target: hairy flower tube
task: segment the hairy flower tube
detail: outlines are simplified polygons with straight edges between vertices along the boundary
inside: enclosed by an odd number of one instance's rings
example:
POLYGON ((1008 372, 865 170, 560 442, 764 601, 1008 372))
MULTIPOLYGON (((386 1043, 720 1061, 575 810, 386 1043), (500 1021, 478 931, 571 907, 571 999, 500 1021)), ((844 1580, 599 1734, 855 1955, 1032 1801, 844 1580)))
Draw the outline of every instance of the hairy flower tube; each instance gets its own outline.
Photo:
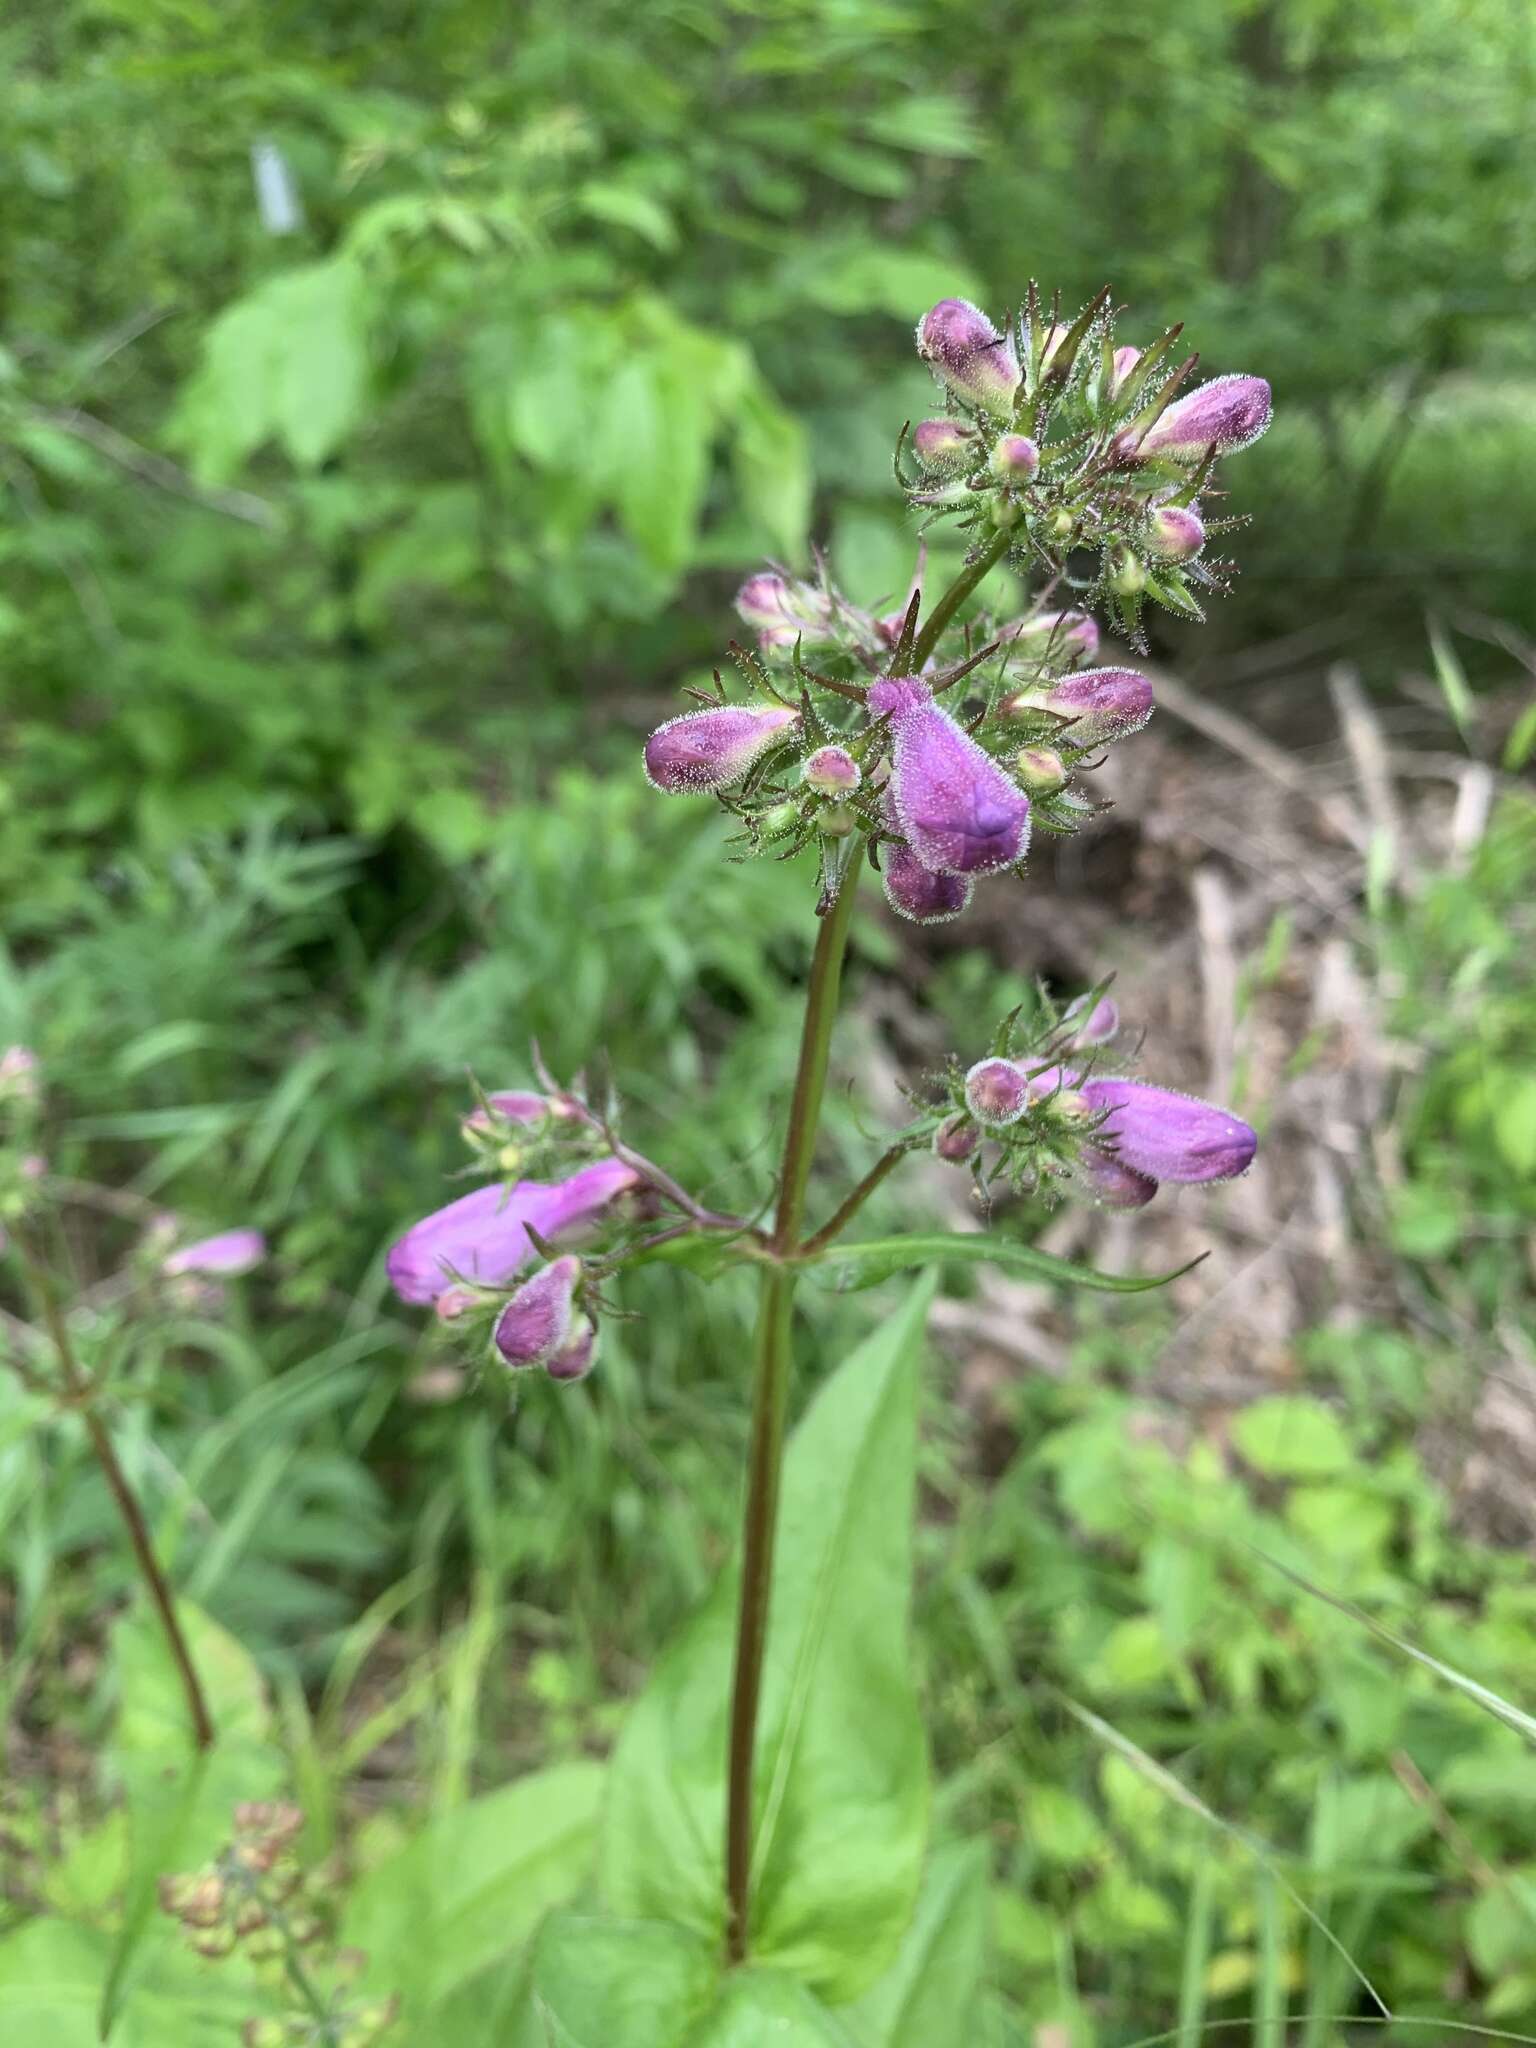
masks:
POLYGON ((893 742, 891 797, 904 836, 921 864, 939 874, 980 875, 1010 867, 1023 857, 1029 842, 1030 801, 987 752, 934 703, 926 686, 911 679, 882 679, 869 690, 870 709, 892 718, 893 742))
POLYGON ((927 312, 917 327, 917 351, 959 400, 1002 418, 1009 417, 1023 375, 1010 341, 996 330, 987 315, 969 301, 946 298, 927 312))
POLYGON ((1230 1112, 1184 1094, 1136 1080, 1100 1076, 1082 1081, 1080 1091, 1095 1117, 1108 1113, 1094 1133, 1095 1141, 1112 1152, 1118 1163, 1156 1182, 1199 1184, 1233 1178, 1248 1170, 1257 1148, 1257 1135, 1251 1127, 1230 1112))
POLYGON ((558 1184, 522 1182, 509 1189, 493 1183, 475 1190, 424 1218, 392 1245, 386 1259, 387 1275, 399 1298, 410 1304, 433 1304, 458 1278, 494 1288, 509 1280, 538 1253, 528 1230, 551 1243, 594 1222, 618 1196, 638 1184, 638 1173, 615 1159, 586 1166, 558 1184))
POLYGON ((644 751, 645 770, 653 786, 666 794, 689 794, 718 791, 741 779, 799 718, 799 713, 787 706, 725 706, 682 715, 664 723, 647 740, 644 751))
POLYGON ((1233 453, 1252 444, 1267 430, 1272 414, 1271 387, 1263 377, 1233 373, 1210 381, 1170 405, 1138 439, 1133 433, 1129 445, 1139 458, 1157 457, 1184 463, 1198 462, 1212 447, 1219 454, 1233 453))

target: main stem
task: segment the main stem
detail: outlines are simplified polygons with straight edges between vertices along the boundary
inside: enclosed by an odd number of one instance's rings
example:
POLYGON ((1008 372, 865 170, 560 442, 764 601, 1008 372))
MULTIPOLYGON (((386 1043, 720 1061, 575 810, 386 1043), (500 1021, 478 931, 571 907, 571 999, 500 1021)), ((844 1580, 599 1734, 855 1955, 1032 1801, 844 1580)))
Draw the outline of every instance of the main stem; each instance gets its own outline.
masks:
POLYGON ((861 844, 850 859, 836 898, 820 924, 812 962, 770 1250, 773 1258, 763 1266, 756 1340, 754 1401, 742 1549, 743 1559, 731 1714, 726 1821, 726 1949, 729 1963, 743 1963, 748 1951, 753 1809, 753 1759, 766 1639, 790 1365, 790 1338, 795 1272, 789 1261, 798 1246, 838 1003, 842 965, 863 856, 861 844))
POLYGON ((145 1517, 120 1462, 110 1436, 94 1404, 94 1386, 76 1356, 65 1316, 43 1259, 27 1248, 22 1256, 56 1355, 64 1388, 82 1416, 95 1455, 124 1524, 141 1575, 156 1610, 184 1692, 196 1745, 201 1751, 212 1748, 215 1738, 214 1724, 176 1611, 170 1586, 154 1551, 145 1517))

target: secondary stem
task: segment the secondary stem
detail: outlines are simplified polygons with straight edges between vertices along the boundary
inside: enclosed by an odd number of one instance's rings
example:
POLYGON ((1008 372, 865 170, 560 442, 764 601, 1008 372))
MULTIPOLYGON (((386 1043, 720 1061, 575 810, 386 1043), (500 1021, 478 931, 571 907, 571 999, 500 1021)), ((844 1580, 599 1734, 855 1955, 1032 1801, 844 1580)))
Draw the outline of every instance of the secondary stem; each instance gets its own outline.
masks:
POLYGON ((156 1557, 142 1509, 128 1481, 109 1434, 93 1403, 94 1385, 76 1357, 67 1322, 43 1260, 25 1248, 22 1257, 54 1349, 67 1394, 82 1416, 94 1453, 125 1526, 141 1575, 157 1613, 182 1685, 197 1748, 209 1750, 215 1741, 214 1725, 175 1607, 171 1588, 156 1557))
POLYGON ((937 603, 919 632, 913 651, 912 668, 914 674, 919 674, 960 606, 1008 551, 1013 537, 1007 529, 1000 529, 977 557, 964 568, 937 603))
POLYGON ((744 1962, 748 1948, 753 1808, 753 1756, 765 1650, 790 1366, 790 1334, 795 1276, 792 1266, 781 1263, 796 1250, 813 1157, 844 956, 864 850, 859 845, 849 863, 835 901, 821 922, 814 951, 770 1246, 776 1261, 763 1267, 756 1342, 754 1401, 742 1551, 742 1573, 731 1712, 726 1817, 726 1949, 731 1964, 744 1962))

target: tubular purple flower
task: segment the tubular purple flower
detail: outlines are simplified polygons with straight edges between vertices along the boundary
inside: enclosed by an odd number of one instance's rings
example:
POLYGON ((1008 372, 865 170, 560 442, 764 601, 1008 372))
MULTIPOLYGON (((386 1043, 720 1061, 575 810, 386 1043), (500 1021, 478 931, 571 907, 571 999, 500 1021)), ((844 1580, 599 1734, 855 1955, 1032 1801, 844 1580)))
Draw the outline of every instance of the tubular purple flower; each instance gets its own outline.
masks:
POLYGON ((602 1160, 556 1184, 521 1182, 509 1190, 496 1182, 477 1189, 424 1218, 391 1247, 385 1265, 396 1294, 408 1304, 433 1303, 458 1276, 486 1287, 499 1287, 538 1255, 527 1230, 530 1225, 546 1241, 557 1241, 589 1225, 619 1195, 638 1183, 638 1174, 618 1161, 602 1160))
POLYGON ((1243 1173, 1252 1162, 1258 1139, 1252 1128, 1227 1111, 1175 1091, 1121 1078, 1092 1078, 1082 1083, 1081 1091, 1095 1115, 1110 1112, 1095 1134, 1095 1142, 1112 1149, 1119 1163, 1153 1180, 1192 1184, 1229 1179, 1243 1173))
POLYGON ((1265 432, 1272 417, 1272 397, 1269 382, 1257 376, 1233 374, 1216 378, 1171 404, 1133 445, 1135 454, 1144 458, 1155 456, 1181 462, 1198 462, 1211 446, 1224 455, 1249 446, 1265 432))
POLYGON ((949 419, 929 419, 918 423, 912 434, 912 445, 918 460, 925 468, 946 469, 960 465, 969 458, 975 446, 975 435, 957 421, 949 419))
POLYGON ((1005 434, 996 442, 989 459, 989 465, 995 475, 1009 482, 1026 482, 1035 475, 1039 465, 1039 449, 1034 441, 1022 434, 1005 434))
POLYGON ((250 1271, 266 1257, 266 1240, 261 1232, 247 1228, 236 1228, 196 1242, 169 1255, 162 1261, 161 1271, 168 1276, 198 1274, 231 1277, 250 1271))
POLYGON ((890 795, 901 830, 921 864, 938 873, 974 875, 998 871, 1019 861, 1029 843, 1030 801, 986 752, 934 703, 926 686, 912 678, 882 678, 869 688, 870 710, 892 717, 894 740, 890 795))
POLYGON ((543 1267, 515 1291, 498 1316, 493 1332, 493 1344, 504 1362, 514 1370, 547 1364, 572 1341, 575 1292, 581 1276, 580 1260, 568 1254, 543 1267))
POLYGON ((1003 1128, 1016 1122, 1030 1105, 1031 1091, 1026 1070, 1017 1063, 1002 1057, 988 1057, 974 1064, 965 1075, 965 1095, 968 1108, 978 1123, 988 1128, 1003 1128))
POLYGON ((1092 1142, 1083 1146, 1073 1164, 1073 1178, 1087 1197, 1101 1205, 1117 1209, 1136 1209, 1145 1206, 1157 1193, 1158 1181, 1136 1171, 1092 1142))
POLYGON ((932 925, 953 921, 969 906, 974 885, 963 876, 936 873, 925 867, 903 841, 882 849, 882 881, 887 900, 900 915, 917 924, 932 925))
POLYGON ((681 715, 663 724, 647 740, 644 751, 645 772, 653 787, 664 793, 695 794, 721 790, 741 778, 801 715, 789 706, 738 707, 724 706, 681 715))
POLYGON ((1022 655, 1034 659, 1049 655, 1058 655, 1072 659, 1091 659, 1098 651, 1100 637, 1098 625, 1089 614, 1068 610, 1044 614, 1011 623, 1000 630, 998 638, 1022 655))
POLYGON ((1010 342, 995 329, 985 313, 967 300, 945 299, 933 307, 919 323, 916 336, 918 352, 957 397, 1000 418, 1009 417, 1023 375, 1010 342))
POLYGON ((862 769, 848 750, 836 744, 827 744, 813 751, 802 763, 802 778, 807 786, 817 794, 829 796, 843 796, 857 790, 862 780, 862 769))
POLYGON ((1197 511, 1190 507, 1163 505, 1153 510, 1148 523, 1148 544, 1152 552, 1163 558, 1175 561, 1189 559, 1199 554, 1205 543, 1205 529, 1197 511))
POLYGON ((1062 741, 1076 747, 1094 747, 1124 737, 1142 728, 1150 717, 1154 704, 1151 683, 1138 671, 1110 668, 1082 671, 1059 680, 1040 701, 1049 712, 1072 721, 1059 735, 1062 741))

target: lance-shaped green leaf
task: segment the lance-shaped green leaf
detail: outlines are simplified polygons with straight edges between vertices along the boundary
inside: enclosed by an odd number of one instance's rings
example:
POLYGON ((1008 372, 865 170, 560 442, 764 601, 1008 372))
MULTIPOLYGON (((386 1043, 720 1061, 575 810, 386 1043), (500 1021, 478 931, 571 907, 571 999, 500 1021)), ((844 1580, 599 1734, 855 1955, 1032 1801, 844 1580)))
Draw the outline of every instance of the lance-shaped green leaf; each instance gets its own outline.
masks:
MULTIPOLYGON (((917 1365, 931 1283, 918 1288, 821 1389, 792 1439, 786 1462, 756 1752, 751 1955, 791 1970, 829 2001, 856 1996, 888 1965, 910 1918, 919 1885, 927 1808, 926 1751, 908 1657, 917 1365)), ((717 1945, 721 1939, 725 1765, 739 1567, 731 1568, 684 1637, 664 1656, 625 1728, 614 1758, 602 1870, 610 1900, 622 1913, 684 1920, 717 1945)))
POLYGON ((990 1263, 1055 1284, 1115 1293, 1139 1293, 1166 1285, 1199 1264, 1204 1255, 1169 1273, 1148 1276, 1107 1274, 1021 1243, 983 1232, 910 1234, 827 1246, 806 1263, 838 1269, 841 1286, 847 1291, 872 1286, 899 1272, 944 1263, 990 1263))

